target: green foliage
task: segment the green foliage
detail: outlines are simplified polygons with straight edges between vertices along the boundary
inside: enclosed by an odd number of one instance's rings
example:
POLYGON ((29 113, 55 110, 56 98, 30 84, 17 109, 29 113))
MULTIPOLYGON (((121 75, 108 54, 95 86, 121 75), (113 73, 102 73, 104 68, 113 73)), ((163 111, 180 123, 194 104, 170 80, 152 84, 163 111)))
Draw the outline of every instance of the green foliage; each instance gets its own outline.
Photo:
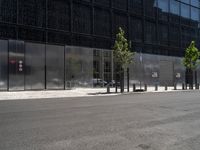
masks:
POLYGON ((197 66, 199 63, 200 52, 199 51, 196 47, 195 45, 195 41, 192 41, 189 46, 186 50, 185 52, 185 56, 183 60, 183 62, 184 66, 188 69, 192 69, 192 70, 197 68, 197 66))
POLYGON ((131 52, 131 43, 129 42, 128 41, 125 37, 125 33, 121 27, 119 28, 119 32, 116 36, 116 38, 115 43, 113 48, 114 56, 115 61, 124 69, 128 67, 128 65, 132 63, 134 54, 135 53, 131 52))

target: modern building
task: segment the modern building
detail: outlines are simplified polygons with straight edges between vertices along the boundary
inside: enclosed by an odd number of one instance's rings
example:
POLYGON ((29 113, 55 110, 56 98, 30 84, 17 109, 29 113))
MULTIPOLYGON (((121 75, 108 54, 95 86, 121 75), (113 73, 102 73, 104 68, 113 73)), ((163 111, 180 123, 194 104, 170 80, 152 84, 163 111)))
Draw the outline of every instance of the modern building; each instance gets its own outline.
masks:
MULTIPOLYGON (((67 89, 70 85, 87 87, 93 85, 93 79, 101 79, 109 82, 115 78, 115 71, 113 61, 113 55, 111 49, 113 45, 118 28, 121 27, 126 31, 127 37, 132 43, 132 47, 137 53, 134 59, 135 63, 130 66, 131 74, 131 82, 137 83, 141 81, 150 84, 156 83, 165 84, 172 84, 175 82, 185 82, 185 69, 181 62, 181 58, 184 54, 184 50, 189 44, 191 40, 195 40, 198 48, 200 45, 200 32, 199 28, 200 14, 200 4, 199 0, 0 0, 0 90, 36 90, 67 89)), ((198 77, 198 71, 196 75, 198 77)))

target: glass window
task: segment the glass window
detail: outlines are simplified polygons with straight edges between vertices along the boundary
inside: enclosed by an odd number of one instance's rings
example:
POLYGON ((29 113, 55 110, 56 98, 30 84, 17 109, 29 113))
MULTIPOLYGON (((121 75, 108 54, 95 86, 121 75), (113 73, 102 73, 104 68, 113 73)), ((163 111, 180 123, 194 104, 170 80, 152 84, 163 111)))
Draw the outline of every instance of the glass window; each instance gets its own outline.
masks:
POLYGON ((76 4, 74 4, 73 7, 73 31, 77 32, 86 33, 90 34, 92 30, 92 24, 91 26, 92 20, 91 9, 88 7, 84 5, 76 4))
POLYGON ((127 9, 127 0, 112 0, 114 8, 115 7, 116 8, 123 9, 127 9))
POLYGON ((69 2, 66 0, 67 1, 59 0, 49 0, 48 5, 48 27, 50 28, 64 30, 69 30, 70 24, 70 13, 69 2))
POLYGON ((140 19, 135 19, 131 18, 130 21, 130 39, 138 42, 141 42, 143 37, 142 34, 143 36, 143 27, 142 20, 140 19))
POLYGON ((187 3, 185 4, 190 4, 190 0, 179 0, 182 2, 187 3))
POLYGON ((181 3, 181 16, 185 18, 190 18, 190 10, 189 5, 188 5, 181 3))
POLYGON ((169 8, 168 5, 169 7, 168 2, 168 0, 158 0, 158 8, 161 9, 162 12, 168 12, 169 8))
POLYGON ((184 48, 188 47, 191 41, 191 36, 190 35, 191 31, 189 27, 182 26, 181 29, 181 44, 182 48, 184 48))
POLYGON ((35 29, 23 28, 19 28, 19 34, 18 32, 19 39, 23 40, 34 41, 45 42, 45 32, 41 30, 35 29))
POLYGON ((94 0, 94 3, 105 6, 109 6, 110 4, 110 0, 94 0))
POLYGON ((145 15, 151 17, 153 17, 154 18, 156 14, 157 7, 156 2, 155 0, 148 0, 144 1, 145 3, 145 15))
POLYGON ((61 32, 55 32, 51 31, 53 32, 48 32, 48 43, 59 44, 70 45, 71 43, 71 38, 69 34, 61 32))
POLYGON ((175 47, 173 46, 179 47, 179 42, 180 36, 179 35, 180 31, 179 33, 180 29, 179 31, 179 26, 176 26, 171 24, 169 30, 169 36, 170 46, 171 46, 175 47))
POLYGON ((155 43, 156 41, 156 27, 155 23, 151 22, 146 22, 145 25, 145 42, 148 43, 155 43))
POLYGON ((191 7, 191 19, 197 21, 199 21, 199 9, 194 7, 191 7))
POLYGON ((143 10, 143 1, 141 0, 129 0, 129 9, 130 11, 135 13, 138 14, 142 14, 143 10))
POLYGON ((97 37, 99 38, 95 37, 97 38, 93 38, 94 43, 94 47, 97 48, 107 49, 111 49, 111 43, 109 38, 101 38, 97 37))
POLYGON ((160 24, 159 27, 159 36, 160 44, 164 45, 168 45, 168 25, 166 25, 160 24))
POLYGON ((177 15, 179 15, 179 2, 175 0, 170 0, 170 13, 177 15))
POLYGON ((119 27, 121 27, 125 32, 127 35, 127 17, 125 15, 119 14, 114 14, 113 20, 114 18, 113 22, 114 30, 113 34, 114 33, 113 37, 114 36, 115 37, 119 30, 119 27))
POLYGON ((100 9, 95 9, 94 12, 94 33, 97 35, 101 35, 110 36, 111 34, 111 22, 110 24, 111 20, 111 19, 109 11, 107 11, 100 9))
POLYGON ((76 34, 75 33, 72 37, 72 41, 73 45, 77 46, 92 47, 93 42, 92 41, 91 37, 87 36, 80 35, 76 34))
POLYGON ((45 0, 20 0, 18 1, 19 5, 19 14, 18 16, 20 25, 21 24, 30 25, 34 26, 43 27, 45 26, 45 0))
POLYGON ((158 5, 159 19, 161 20, 168 21, 168 16, 169 8, 169 4, 168 0, 158 0, 158 5))
POLYGON ((17 31, 15 27, 13 26, 8 25, 4 24, 0 24, 0 37, 2 38, 15 39, 17 35, 17 31))
POLYGON ((16 21, 17 17, 17 0, 0 0, 0 20, 2 21, 16 23, 17 19, 16 21))
POLYGON ((199 0, 191 0, 191 5, 198 7, 199 7, 199 0))

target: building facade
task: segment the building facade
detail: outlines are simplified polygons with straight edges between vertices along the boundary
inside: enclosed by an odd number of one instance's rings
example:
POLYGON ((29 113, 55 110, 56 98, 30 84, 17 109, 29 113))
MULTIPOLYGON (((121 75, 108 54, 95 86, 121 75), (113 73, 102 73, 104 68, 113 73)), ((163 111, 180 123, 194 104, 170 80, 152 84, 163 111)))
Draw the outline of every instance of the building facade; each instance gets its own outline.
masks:
POLYGON ((199 0, 0 0, 0 90, 22 90, 65 89, 71 86, 93 86, 93 79, 101 79, 109 82, 116 78, 113 61, 113 55, 111 50, 119 27, 121 27, 125 30, 127 37, 132 43, 133 50, 137 52, 135 59, 135 64, 130 66, 132 83, 144 82, 151 84, 155 83, 166 84, 172 84, 175 82, 185 82, 185 70, 181 62, 181 58, 184 54, 184 50, 190 44, 191 40, 195 40, 198 48, 200 47, 200 32, 199 28, 200 16, 200 4, 199 0))

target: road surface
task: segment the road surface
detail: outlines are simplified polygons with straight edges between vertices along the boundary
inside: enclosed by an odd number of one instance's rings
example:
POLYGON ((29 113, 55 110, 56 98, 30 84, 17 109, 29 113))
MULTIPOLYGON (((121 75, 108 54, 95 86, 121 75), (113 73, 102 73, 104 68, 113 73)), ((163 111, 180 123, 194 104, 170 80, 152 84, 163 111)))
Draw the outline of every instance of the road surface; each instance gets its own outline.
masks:
POLYGON ((99 97, 70 98, 56 99, 19 100, 9 101, 0 101, 0 150, 200 150, 200 91, 193 92, 182 92, 160 93, 133 94, 117 96, 99 97))

